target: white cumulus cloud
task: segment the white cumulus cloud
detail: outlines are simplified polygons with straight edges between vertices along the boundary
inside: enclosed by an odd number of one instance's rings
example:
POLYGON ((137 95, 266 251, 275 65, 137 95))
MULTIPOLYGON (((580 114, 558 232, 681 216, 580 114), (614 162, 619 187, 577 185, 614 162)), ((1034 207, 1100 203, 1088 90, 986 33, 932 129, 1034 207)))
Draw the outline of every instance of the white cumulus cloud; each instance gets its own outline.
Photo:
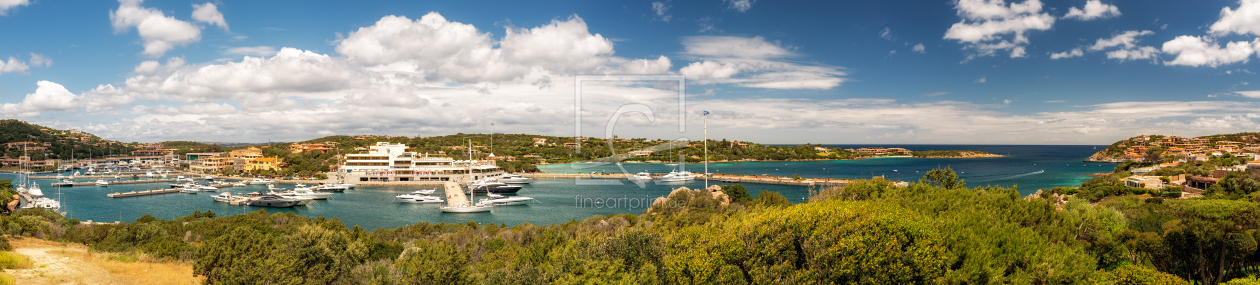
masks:
POLYGON ((784 60, 797 54, 775 43, 770 42, 761 37, 707 36, 692 36, 683 39, 684 55, 698 60, 680 69, 678 72, 702 84, 725 83, 746 87, 780 89, 829 89, 841 84, 846 73, 833 67, 804 65, 784 60))
POLYGON ((1086 21, 1103 18, 1115 17, 1121 15, 1119 10, 1115 5, 1104 4, 1099 0, 1089 0, 1081 10, 1075 7, 1070 7, 1068 13, 1062 18, 1069 19, 1076 19, 1086 21))
POLYGON ((1023 2, 1007 4, 1002 0, 960 0, 956 2, 955 8, 962 21, 954 24, 946 31, 944 38, 958 41, 967 44, 966 48, 975 51, 968 56, 967 60, 978 57, 995 55, 999 51, 1009 51, 1010 57, 1016 58, 1025 56, 1025 46, 1029 42, 1026 33, 1030 31, 1047 30, 1053 27, 1055 17, 1041 11, 1042 3, 1038 0, 1027 0, 1023 2))
POLYGON ((922 43, 920 43, 913 46, 912 51, 922 54, 926 52, 925 47, 922 43))
POLYGON ((1083 56, 1083 51, 1079 48, 1075 48, 1069 51, 1054 53, 1051 54, 1051 59, 1058 59, 1078 57, 1083 56))
POLYGON ((12 114, 23 114, 27 116, 37 115, 40 111, 62 111, 74 109, 80 107, 77 102, 78 96, 70 92, 62 85, 49 81, 38 81, 36 91, 25 96, 24 100, 19 103, 6 103, 0 106, 0 111, 12 114))
POLYGON ((1226 43, 1223 48, 1211 38, 1207 37, 1189 36, 1183 35, 1164 43, 1162 47, 1162 52, 1177 55, 1174 60, 1164 62, 1165 65, 1207 66, 1216 67, 1220 65, 1241 62, 1247 62, 1250 56, 1255 53, 1260 43, 1260 39, 1251 42, 1239 41, 1226 43))
POLYGON ((1097 39, 1094 45, 1090 46, 1090 50, 1098 51, 1117 46, 1121 46, 1124 48, 1134 48, 1137 41, 1136 37, 1141 36, 1154 34, 1154 31, 1144 30, 1141 31, 1134 30, 1130 31, 1126 31, 1109 38, 1103 38, 1097 39))
POLYGON ((1211 33, 1219 35, 1224 35, 1232 33, 1242 35, 1250 34, 1253 35, 1260 35, 1260 0, 1240 0, 1238 9, 1233 9, 1226 7, 1222 8, 1219 19, 1209 27, 1211 33))
POLYGON ((30 53, 30 61, 29 59, 31 65, 37 67, 41 66, 46 67, 51 66, 53 62, 52 59, 45 56, 41 54, 34 53, 30 53))
POLYGON ((203 4, 192 4, 194 10, 192 13, 192 18, 199 22, 206 23, 217 26, 225 30, 229 30, 228 25, 222 13, 217 8, 215 4, 207 2, 203 4))
POLYGON ((9 11, 19 6, 25 6, 30 4, 29 0, 0 0, 0 16, 7 16, 9 11))
POLYGON ((185 45, 200 40, 200 29, 196 26, 184 21, 178 20, 172 17, 165 16, 163 12, 157 9, 141 7, 143 0, 119 0, 120 4, 119 9, 111 11, 110 16, 115 33, 122 33, 132 28, 136 29, 144 43, 144 54, 151 57, 159 57, 177 45, 185 45))
POLYGON ((10 56, 7 62, 3 60, 0 60, 0 74, 9 73, 25 73, 29 70, 29 66, 24 62, 15 58, 15 57, 10 56))

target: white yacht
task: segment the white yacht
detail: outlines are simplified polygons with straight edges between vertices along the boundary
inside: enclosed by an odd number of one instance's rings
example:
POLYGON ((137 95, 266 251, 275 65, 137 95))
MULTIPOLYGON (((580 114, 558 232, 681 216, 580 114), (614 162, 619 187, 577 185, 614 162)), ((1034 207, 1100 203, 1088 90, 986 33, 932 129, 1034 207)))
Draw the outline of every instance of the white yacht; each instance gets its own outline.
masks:
POLYGON ((524 177, 518 174, 506 174, 498 178, 498 181, 503 183, 510 184, 528 184, 532 182, 532 178, 524 177))
POLYGON ((354 189, 358 186, 354 184, 345 183, 341 183, 339 184, 335 184, 339 186, 345 187, 348 189, 354 189))
POLYGON ((640 172, 634 175, 626 177, 630 180, 635 181, 650 181, 654 179, 651 176, 649 172, 643 171, 645 172, 640 172))
POLYGON ((664 182, 681 182, 690 181, 695 179, 694 175, 688 171, 672 171, 666 175, 659 178, 659 181, 664 182))
POLYGON ((191 187, 189 188, 184 188, 180 189, 179 193, 196 194, 200 192, 201 191, 197 188, 193 188, 191 187))
POLYGON ((48 198, 38 198, 33 200, 29 206, 29 208, 41 208, 54 210, 58 210, 62 207, 58 201, 48 198))
POLYGON ((63 179, 62 181, 53 183, 50 185, 57 187, 66 187, 73 186, 73 181, 69 179, 63 179))
POLYGON ((208 186, 201 186, 197 188, 197 190, 202 191, 209 191, 213 192, 214 191, 218 191, 219 189, 215 187, 210 186, 206 185, 208 186))
MULTIPOLYGON (((434 196, 430 196, 437 190, 420 190, 410 193, 406 194, 396 195, 396 197, 406 202, 419 203, 419 201, 428 197, 439 198, 434 196)), ((438 199, 439 201, 442 199, 438 199)))
POLYGON ((281 192, 280 195, 285 197, 292 198, 300 197, 303 198, 308 198, 316 200, 325 200, 329 198, 333 193, 329 193, 315 192, 308 188, 297 188, 290 191, 281 192))
POLYGON ((433 190, 420 190, 422 191, 417 191, 407 194, 397 195, 396 197, 400 199, 400 201, 410 203, 441 203, 445 201, 441 197, 429 195, 435 191, 433 190))
POLYGON ((331 185, 326 185, 318 186, 314 188, 311 189, 323 192, 342 192, 348 189, 346 187, 334 184, 329 184, 331 185))
POLYGON ((488 194, 489 198, 481 200, 478 204, 479 205, 505 206, 518 205, 525 205, 529 202, 535 200, 530 197, 508 197, 496 194, 488 194))
POLYGON ((38 198, 43 196, 43 192, 42 191, 39 187, 37 183, 32 183, 30 187, 27 191, 30 196, 38 198))
POLYGON ((104 180, 105 179, 98 179, 94 184, 97 186, 107 186, 110 184, 109 182, 104 180))
POLYGON ((238 182, 231 185, 234 187, 246 187, 249 185, 243 182, 238 182))
POLYGON ((202 177, 203 180, 212 181, 215 179, 212 176, 206 175, 202 177))
POLYGON ((222 192, 220 193, 212 196, 215 201, 222 202, 230 202, 234 199, 239 198, 239 197, 231 195, 233 194, 229 192, 222 192))
POLYGON ((191 182, 193 182, 193 179, 183 176, 177 176, 176 181, 191 182))
POLYGON ((274 181, 255 178, 249 181, 249 184, 255 185, 262 184, 270 184, 274 181))

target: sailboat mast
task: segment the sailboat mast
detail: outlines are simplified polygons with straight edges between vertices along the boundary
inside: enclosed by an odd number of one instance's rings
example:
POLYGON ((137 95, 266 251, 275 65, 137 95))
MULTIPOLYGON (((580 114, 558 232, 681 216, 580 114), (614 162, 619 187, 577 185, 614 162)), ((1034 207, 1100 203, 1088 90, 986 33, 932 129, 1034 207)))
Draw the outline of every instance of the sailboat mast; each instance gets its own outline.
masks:
POLYGON ((707 116, 709 112, 704 111, 702 117, 703 126, 704 134, 704 165, 705 185, 705 189, 708 189, 709 185, 708 170, 708 159, 707 152, 708 154, 707 141, 708 143, 707 134, 707 116))

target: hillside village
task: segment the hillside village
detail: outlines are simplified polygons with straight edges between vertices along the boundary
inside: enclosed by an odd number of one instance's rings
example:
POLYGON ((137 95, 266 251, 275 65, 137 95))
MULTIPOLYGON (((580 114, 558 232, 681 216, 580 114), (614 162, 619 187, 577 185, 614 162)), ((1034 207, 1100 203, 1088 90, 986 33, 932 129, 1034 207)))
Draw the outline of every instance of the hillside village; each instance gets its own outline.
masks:
POLYGON ((1082 188, 1096 188, 1104 190, 1096 195, 1104 196, 1106 191, 1134 191, 1111 187, 1116 186, 1145 189, 1158 195, 1183 198, 1218 195, 1238 195, 1260 191, 1260 133, 1238 133, 1190 138, 1172 136, 1144 135, 1119 141, 1094 154, 1085 161, 1120 163, 1114 172, 1087 182, 1082 188))

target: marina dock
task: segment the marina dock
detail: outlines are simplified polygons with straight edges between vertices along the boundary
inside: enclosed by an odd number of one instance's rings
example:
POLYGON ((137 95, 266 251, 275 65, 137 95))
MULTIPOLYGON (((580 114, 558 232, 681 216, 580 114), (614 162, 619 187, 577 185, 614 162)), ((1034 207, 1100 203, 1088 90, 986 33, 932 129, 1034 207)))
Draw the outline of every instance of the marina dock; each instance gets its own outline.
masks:
POLYGON ((119 198, 132 197, 153 195, 162 194, 179 193, 180 189, 176 188, 172 188, 168 189, 149 190, 143 191, 134 191, 123 193, 115 193, 107 194, 107 197, 112 198, 119 198))
POLYGON ((445 188, 444 191, 446 197, 447 205, 471 205, 471 203, 466 196, 464 192, 458 184, 454 182, 447 182, 443 184, 445 188))
MULTIPOLYGON (((107 181, 112 185, 125 185, 134 184, 157 183, 164 183, 175 182, 175 179, 154 179, 152 180, 129 180, 111 181, 107 181)), ((71 186, 94 186, 96 182, 74 182, 71 186)))

